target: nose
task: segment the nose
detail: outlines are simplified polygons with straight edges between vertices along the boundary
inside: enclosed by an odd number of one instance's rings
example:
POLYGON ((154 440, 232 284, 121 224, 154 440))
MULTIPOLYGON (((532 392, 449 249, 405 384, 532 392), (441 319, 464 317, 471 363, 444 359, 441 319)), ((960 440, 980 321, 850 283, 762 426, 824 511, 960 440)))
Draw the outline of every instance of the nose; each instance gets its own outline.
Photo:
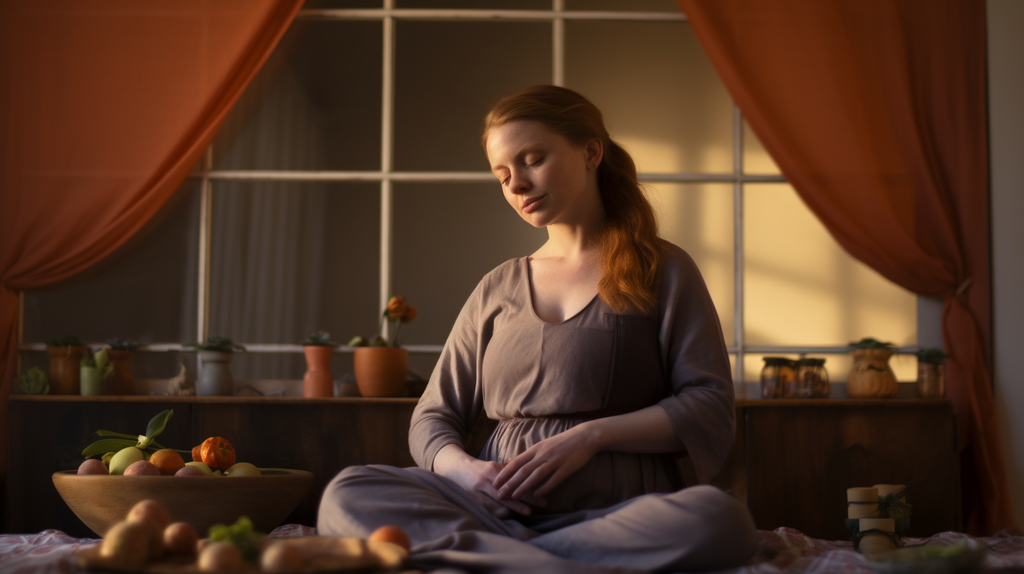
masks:
POLYGON ((511 172, 508 187, 511 193, 518 194, 525 193, 531 189, 531 183, 522 170, 513 169, 511 172))

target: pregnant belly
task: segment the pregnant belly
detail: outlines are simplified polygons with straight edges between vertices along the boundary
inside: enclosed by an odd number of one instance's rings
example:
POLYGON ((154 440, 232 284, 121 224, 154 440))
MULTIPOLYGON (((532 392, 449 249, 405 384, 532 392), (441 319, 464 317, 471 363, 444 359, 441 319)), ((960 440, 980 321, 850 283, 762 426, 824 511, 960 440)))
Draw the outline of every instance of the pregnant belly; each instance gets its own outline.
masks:
MULTIPOLYGON (((537 514, 557 514, 579 510, 603 508, 640 495, 655 492, 673 492, 683 486, 672 455, 631 453, 604 451, 594 456, 589 462, 546 495, 548 505, 543 509, 537 509, 537 514)), ((506 463, 538 442, 567 430, 589 419, 584 417, 554 418, 515 418, 500 421, 478 457, 483 460, 506 463)))

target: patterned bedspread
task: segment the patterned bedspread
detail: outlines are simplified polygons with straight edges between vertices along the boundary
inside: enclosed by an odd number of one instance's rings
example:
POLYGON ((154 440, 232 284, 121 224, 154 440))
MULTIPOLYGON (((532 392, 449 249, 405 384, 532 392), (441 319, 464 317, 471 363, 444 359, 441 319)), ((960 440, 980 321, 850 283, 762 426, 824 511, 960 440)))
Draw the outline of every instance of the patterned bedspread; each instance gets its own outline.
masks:
MULTIPOLYGON (((773 531, 760 531, 758 552, 745 567, 728 571, 729 574, 819 573, 873 574, 863 556, 852 550, 852 543, 845 541, 828 541, 811 538, 794 529, 780 528, 773 531)), ((0 574, 37 574, 80 573, 74 558, 74 552, 97 543, 98 539, 81 539, 71 537, 58 530, 48 530, 37 534, 19 535, 0 535, 0 574)), ((951 532, 940 533, 929 538, 907 538, 906 545, 953 545, 965 539, 979 540, 987 545, 986 567, 997 569, 1024 568, 1024 536, 1018 531, 1003 531, 991 537, 973 538, 963 534, 951 532)), ((299 525, 286 525, 274 530, 270 536, 274 538, 315 535, 315 528, 299 525)))

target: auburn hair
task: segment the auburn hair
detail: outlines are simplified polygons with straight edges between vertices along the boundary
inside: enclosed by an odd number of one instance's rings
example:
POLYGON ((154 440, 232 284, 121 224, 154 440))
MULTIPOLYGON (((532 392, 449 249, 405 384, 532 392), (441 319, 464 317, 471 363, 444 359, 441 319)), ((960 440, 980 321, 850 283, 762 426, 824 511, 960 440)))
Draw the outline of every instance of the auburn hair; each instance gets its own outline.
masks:
POLYGON ((652 315, 657 307, 657 281, 664 248, 658 235, 657 224, 653 209, 638 181, 635 163, 627 152, 609 137, 600 110, 582 95, 570 89, 549 85, 537 85, 503 98, 491 110, 484 120, 483 141, 486 147, 487 134, 493 128, 518 120, 535 120, 574 144, 581 147, 596 139, 603 143, 603 156, 597 171, 598 185, 606 216, 600 240, 603 277, 599 284, 599 295, 618 313, 633 308, 652 315))

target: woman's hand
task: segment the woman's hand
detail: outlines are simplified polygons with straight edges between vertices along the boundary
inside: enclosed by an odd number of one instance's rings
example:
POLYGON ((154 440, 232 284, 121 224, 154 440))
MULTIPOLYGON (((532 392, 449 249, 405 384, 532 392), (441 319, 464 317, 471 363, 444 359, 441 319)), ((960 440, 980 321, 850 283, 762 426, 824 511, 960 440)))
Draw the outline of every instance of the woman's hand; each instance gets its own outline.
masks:
POLYGON ((528 516, 532 511, 531 505, 543 508, 547 502, 537 496, 527 496, 517 500, 500 499, 493 483, 504 466, 500 463, 480 460, 470 456, 457 446, 452 444, 444 447, 437 454, 434 461, 434 471, 458 484, 483 505, 490 513, 499 518, 507 518, 512 511, 528 516))
POLYGON ((591 425, 581 424, 557 435, 538 442, 508 462, 495 478, 492 485, 497 491, 499 499, 503 501, 516 501, 530 497, 543 497, 566 478, 580 469, 600 450, 594 433, 589 432, 591 425))

